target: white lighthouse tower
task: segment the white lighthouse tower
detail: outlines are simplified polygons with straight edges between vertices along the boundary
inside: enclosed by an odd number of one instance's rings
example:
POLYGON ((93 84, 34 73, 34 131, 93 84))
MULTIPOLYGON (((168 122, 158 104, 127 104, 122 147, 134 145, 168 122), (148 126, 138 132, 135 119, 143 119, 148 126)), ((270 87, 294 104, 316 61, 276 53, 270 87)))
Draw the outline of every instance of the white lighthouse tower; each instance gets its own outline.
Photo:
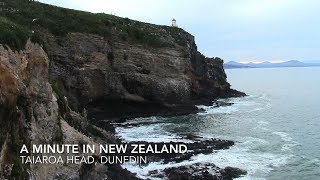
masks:
POLYGON ((172 20, 172 27, 177 27, 176 20, 174 17, 172 20))

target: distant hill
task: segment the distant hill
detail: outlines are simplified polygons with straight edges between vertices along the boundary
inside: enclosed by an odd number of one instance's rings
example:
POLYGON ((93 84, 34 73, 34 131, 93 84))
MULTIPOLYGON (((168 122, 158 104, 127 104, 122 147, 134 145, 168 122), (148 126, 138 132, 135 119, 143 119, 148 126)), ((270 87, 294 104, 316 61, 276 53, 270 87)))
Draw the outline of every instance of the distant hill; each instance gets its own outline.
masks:
POLYGON ((226 69, 241 68, 267 68, 284 67, 303 67, 316 66, 320 66, 320 63, 304 63, 300 61, 295 60, 292 60, 288 61, 280 63, 272 63, 268 61, 267 61, 260 63, 251 63, 253 62, 247 63, 241 63, 233 61, 230 61, 224 64, 224 68, 226 69))

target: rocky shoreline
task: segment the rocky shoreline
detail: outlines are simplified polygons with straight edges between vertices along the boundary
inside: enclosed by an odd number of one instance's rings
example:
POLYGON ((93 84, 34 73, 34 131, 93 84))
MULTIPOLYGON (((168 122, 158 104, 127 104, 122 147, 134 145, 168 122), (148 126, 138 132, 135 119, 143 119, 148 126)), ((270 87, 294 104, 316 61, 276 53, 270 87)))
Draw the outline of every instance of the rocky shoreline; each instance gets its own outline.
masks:
MULTIPOLYGON (((148 164, 140 164, 142 167, 147 165, 152 162, 158 162, 162 164, 172 164, 184 162, 187 163, 194 156, 201 154, 209 154, 214 153, 214 151, 220 150, 227 149, 234 145, 234 142, 229 140, 215 139, 208 139, 201 137, 188 134, 181 137, 191 142, 178 141, 172 142, 162 142, 154 143, 156 142, 136 141, 124 142, 122 143, 135 144, 142 144, 148 146, 148 145, 160 147, 167 145, 167 146, 172 145, 185 144, 188 148, 187 152, 183 154, 168 153, 156 154, 152 153, 146 154, 140 154, 145 155, 148 157, 148 164)), ((147 178, 163 178, 175 180, 178 179, 210 180, 215 179, 224 179, 228 180, 242 176, 248 173, 244 170, 233 167, 226 167, 222 169, 218 167, 212 163, 196 163, 189 165, 175 166, 168 168, 149 171, 147 178)), ((133 154, 128 154, 126 155, 133 155, 133 154)), ((135 155, 140 155, 138 154, 134 154, 135 155)))
MULTIPOLYGON (((200 154, 207 154, 214 153, 214 151, 227 149, 234 145, 234 142, 230 140, 212 139, 206 139, 202 137, 187 134, 182 138, 190 140, 190 142, 169 142, 165 143, 161 142, 157 143, 153 142, 139 141, 135 141, 127 142, 120 139, 114 132, 114 128, 111 128, 113 132, 110 132, 110 128, 106 131, 99 128, 93 127, 102 132, 101 136, 97 137, 91 134, 90 136, 94 138, 100 138, 104 143, 125 144, 142 144, 146 146, 150 145, 153 146, 157 146, 160 148, 164 145, 186 144, 189 151, 183 154, 168 153, 156 154, 152 153, 146 154, 132 154, 128 153, 124 154, 116 154, 120 156, 124 155, 129 156, 147 156, 148 164, 140 164, 137 166, 147 166, 149 163, 156 162, 164 164, 172 164, 191 161, 189 160, 194 156, 200 154)), ((149 171, 147 178, 168 179, 172 180, 181 179, 204 180, 221 179, 230 180, 241 176, 246 175, 247 171, 234 167, 219 168, 214 163, 196 163, 189 165, 175 166, 168 168, 149 171)), ((83 164, 81 167, 79 177, 86 179, 99 179, 107 177, 112 179, 127 180, 133 180, 140 179, 135 172, 131 172, 121 166, 121 164, 105 164, 89 165, 83 164)), ((61 175, 60 179, 64 179, 66 177, 61 175)), ((129 148, 127 152, 131 152, 129 148)), ((56 179, 59 179, 57 176, 56 179)))
MULTIPOLYGON (((0 177, 11 177, 10 173, 17 168, 20 168, 18 177, 41 179, 53 178, 54 179, 78 179, 84 178, 99 179, 107 177, 113 179, 138 179, 135 174, 123 169, 120 164, 106 165, 99 164, 95 165, 84 165, 65 166, 61 167, 54 165, 51 167, 47 165, 34 165, 29 167, 16 164, 12 158, 18 155, 17 149, 12 149, 12 147, 20 147, 22 143, 26 144, 46 142, 73 143, 121 143, 120 139, 116 139, 114 128, 110 123, 115 122, 122 122, 137 117, 147 117, 152 115, 165 116, 177 116, 203 111, 195 106, 197 104, 209 104, 212 98, 206 99, 199 98, 184 104, 171 104, 147 101, 132 101, 131 103, 126 100, 121 100, 107 101, 107 107, 113 107, 109 109, 102 109, 106 104, 88 107, 88 114, 85 109, 81 114, 70 107, 72 106, 67 97, 62 94, 63 89, 57 88, 55 84, 49 84, 48 77, 49 60, 42 47, 29 41, 24 51, 16 52, 0 46, 1 57, 0 68, 1 77, 0 82, 1 87, 5 87, 0 90, 0 118, 2 126, 0 131, 5 133, 0 135, 1 145, 0 177), (46 174, 39 174, 38 172, 46 171, 47 167, 51 170, 46 174), (76 172, 70 174, 70 170, 76 172)), ((201 141, 197 138, 187 134, 185 138, 193 140, 188 146, 192 151, 183 155, 161 155, 155 156, 150 153, 150 157, 155 161, 162 161, 165 163, 186 161, 196 154, 205 153, 210 153, 214 150, 227 148, 235 143, 230 141, 214 139, 201 141)), ((218 177, 217 173, 209 176, 205 169, 215 169, 221 174, 225 173, 223 177, 236 177, 233 172, 238 170, 232 168, 228 170, 221 170, 213 164, 195 165, 188 167, 173 167, 160 173, 150 172, 153 176, 166 176, 172 180, 178 177, 198 178, 207 178, 218 177), (185 168, 185 173, 181 170, 185 168)), ((233 93, 230 97, 237 96, 242 96, 246 94, 231 90, 227 90, 233 93)), ((230 105, 218 101, 214 101, 214 106, 221 106, 230 105)), ((245 171, 239 171, 238 175, 245 174, 245 171)), ((137 142, 135 143, 148 144, 147 142, 137 142)))
MULTIPOLYGON (((219 179, 227 180, 231 180, 234 178, 240 177, 241 175, 245 175, 247 172, 243 170, 236 168, 231 167, 227 167, 223 169, 217 167, 213 164, 205 164, 198 163, 188 166, 183 166, 165 169, 164 171, 166 175, 169 180, 182 180, 186 179, 195 180, 221 180, 219 179)), ((152 176, 157 177, 162 177, 156 174, 152 174, 152 176)))

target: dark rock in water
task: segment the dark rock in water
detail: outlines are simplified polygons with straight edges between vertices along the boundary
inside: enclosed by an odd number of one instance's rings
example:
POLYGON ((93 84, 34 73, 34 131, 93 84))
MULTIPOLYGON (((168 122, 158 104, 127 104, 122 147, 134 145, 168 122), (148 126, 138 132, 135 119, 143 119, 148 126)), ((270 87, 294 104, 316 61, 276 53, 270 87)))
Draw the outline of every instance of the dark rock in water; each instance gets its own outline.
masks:
POLYGON ((240 177, 242 175, 246 175, 247 173, 247 171, 237 168, 231 167, 226 167, 220 171, 223 176, 225 180, 231 180, 231 179, 240 177))
POLYGON ((225 102, 221 101, 215 101, 214 103, 214 107, 219 107, 230 106, 234 104, 234 103, 225 102))
MULTIPOLYGON (((182 154, 180 153, 160 153, 138 154, 127 154, 130 155, 139 155, 144 156, 144 155, 148 156, 148 163, 154 161, 161 161, 164 163, 168 163, 173 162, 178 163, 183 161, 188 160, 193 156, 199 154, 209 154, 213 152, 215 150, 226 149, 235 144, 234 143, 234 142, 229 140, 213 139, 208 139, 204 140, 200 139, 198 139, 194 142, 189 143, 177 142, 173 142, 167 143, 160 142, 158 143, 152 142, 138 141, 128 143, 130 144, 142 144, 146 147, 150 145, 153 147, 157 146, 159 148, 157 149, 162 149, 163 145, 168 147, 171 145, 176 146, 174 145, 184 144, 188 147, 188 152, 182 154)), ((128 152, 132 151, 130 150, 130 148, 128 152)), ((127 146, 130 147, 132 146, 127 146)))
POLYGON ((122 169, 120 165, 107 165, 99 164, 93 165, 83 164, 81 168, 79 173, 80 179, 87 180, 94 180, 109 179, 124 180, 128 180, 128 179, 133 180, 137 180, 140 179, 136 177, 135 174, 132 173, 126 170, 122 169))
POLYGON ((165 179, 166 177, 164 173, 161 172, 163 171, 157 170, 151 170, 153 171, 149 171, 148 174, 150 177, 156 178, 160 178, 165 179))
MULTIPOLYGON (((191 165, 175 167, 167 168, 163 170, 157 170, 149 171, 148 176, 155 178, 166 178, 174 180, 183 180, 187 179, 194 180, 202 180, 225 179, 229 180, 240 176, 246 174, 246 171, 238 168, 226 167, 224 170, 210 163, 197 163, 191 165)), ((188 152, 181 154, 177 153, 145 154, 141 154, 142 155, 148 155, 148 163, 156 161, 164 163, 178 163, 183 161, 188 162, 192 156, 199 154, 208 154, 213 153, 214 150, 226 149, 235 144, 233 141, 217 139, 203 139, 202 137, 196 136, 190 134, 186 135, 189 139, 195 141, 190 143, 175 142, 165 143, 145 142, 143 141, 131 142, 128 144, 143 144, 147 147, 149 145, 156 146, 160 149, 162 149, 162 146, 167 145, 185 144, 188 148, 188 152)), ((135 154, 133 155, 140 155, 140 154, 135 154)), ((140 164, 143 166, 145 164, 140 164)))
POLYGON ((191 134, 188 134, 184 135, 186 139, 192 140, 196 140, 195 141, 201 138, 202 138, 202 137, 191 134))
POLYGON ((221 170, 213 164, 202 164, 198 163, 188 166, 174 167, 165 169, 164 171, 167 177, 171 180, 217 180, 222 178, 222 174, 218 171, 221 170))
POLYGON ((118 164, 111 164, 113 165, 108 165, 108 177, 109 175, 110 179, 119 180, 138 180, 141 178, 137 178, 136 175, 137 174, 132 173, 126 169, 124 169, 118 164))
POLYGON ((231 180, 247 173, 246 171, 238 168, 226 167, 225 169, 221 169, 213 164, 205 164, 198 163, 187 166, 182 166, 178 167, 166 168, 164 171, 167 177, 171 180, 187 180, 185 179, 192 180, 222 180, 220 179, 227 180, 231 180))

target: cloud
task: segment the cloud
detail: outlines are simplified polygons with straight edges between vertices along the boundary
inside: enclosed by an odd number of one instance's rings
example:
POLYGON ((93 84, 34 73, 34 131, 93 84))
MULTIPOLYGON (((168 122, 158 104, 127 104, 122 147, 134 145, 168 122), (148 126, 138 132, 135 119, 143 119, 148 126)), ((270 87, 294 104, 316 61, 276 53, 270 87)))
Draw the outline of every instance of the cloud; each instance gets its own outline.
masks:
POLYGON ((308 0, 235 0, 230 1, 212 0, 203 0, 199 1, 189 0, 106 0, 39 0, 42 2, 70 8, 88 11, 98 13, 102 12, 115 14, 119 16, 156 24, 170 25, 172 18, 176 18, 178 25, 194 35, 195 35, 199 50, 207 56, 219 56, 227 60, 258 59, 289 59, 293 58, 301 60, 304 59, 320 59, 319 54, 313 51, 319 47, 318 43, 320 39, 319 33, 320 29, 320 21, 318 8, 320 5, 320 1, 308 0))

